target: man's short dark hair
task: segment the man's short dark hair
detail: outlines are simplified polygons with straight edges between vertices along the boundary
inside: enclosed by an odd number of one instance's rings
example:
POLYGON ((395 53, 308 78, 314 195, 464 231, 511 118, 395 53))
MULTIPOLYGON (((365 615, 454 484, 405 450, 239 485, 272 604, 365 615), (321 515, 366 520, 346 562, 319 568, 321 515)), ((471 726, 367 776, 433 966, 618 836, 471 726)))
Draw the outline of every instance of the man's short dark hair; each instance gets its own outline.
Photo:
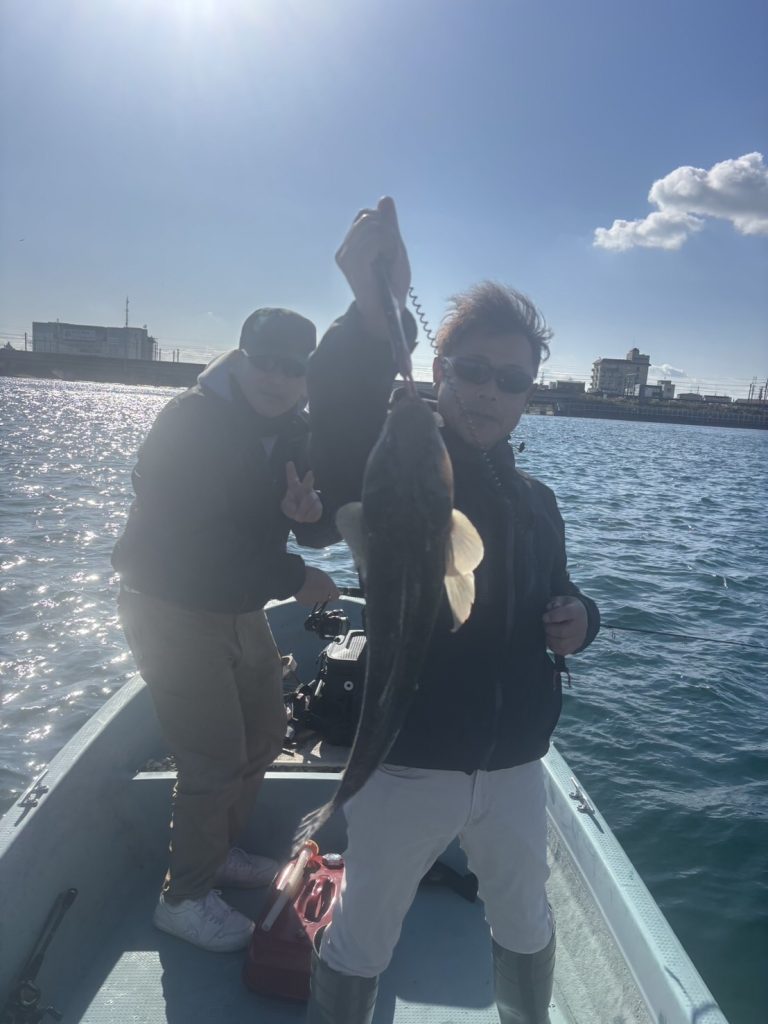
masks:
POLYGON ((519 334, 525 336, 530 343, 536 372, 540 363, 549 356, 549 341, 553 333, 546 323, 541 313, 528 297, 512 288, 490 281, 483 281, 466 292, 452 296, 449 301, 450 305, 438 329, 436 343, 438 356, 451 355, 470 336, 489 336, 499 334, 519 334))

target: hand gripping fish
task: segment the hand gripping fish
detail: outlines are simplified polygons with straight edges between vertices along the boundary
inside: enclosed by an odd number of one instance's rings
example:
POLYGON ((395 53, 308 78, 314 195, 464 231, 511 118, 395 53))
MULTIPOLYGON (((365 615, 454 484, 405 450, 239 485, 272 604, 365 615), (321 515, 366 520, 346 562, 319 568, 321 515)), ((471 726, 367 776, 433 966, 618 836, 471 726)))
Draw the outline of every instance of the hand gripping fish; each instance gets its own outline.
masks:
POLYGON ((331 801, 302 820, 294 840, 294 850, 316 833, 333 812, 359 790, 385 758, 400 731, 415 692, 441 600, 445 588, 456 630, 468 618, 474 599, 474 570, 483 557, 483 543, 471 522, 453 507, 453 476, 451 463, 438 429, 436 417, 426 402, 411 392, 396 402, 368 459, 363 480, 362 501, 343 506, 336 515, 337 527, 352 551, 366 587, 367 664, 361 715, 351 753, 339 786, 331 801))

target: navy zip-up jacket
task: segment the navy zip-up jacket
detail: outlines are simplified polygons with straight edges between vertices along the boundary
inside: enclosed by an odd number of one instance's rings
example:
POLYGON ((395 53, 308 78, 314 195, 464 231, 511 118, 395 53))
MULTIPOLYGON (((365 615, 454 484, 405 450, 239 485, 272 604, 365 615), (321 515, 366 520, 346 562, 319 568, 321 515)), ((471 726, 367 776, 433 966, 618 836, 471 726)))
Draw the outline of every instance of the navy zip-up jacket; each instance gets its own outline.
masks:
MULTIPOLYGON (((483 539, 485 555, 476 572, 476 599, 468 621, 454 633, 447 599, 443 600, 410 712, 386 761, 405 766, 464 771, 503 769, 543 757, 562 708, 561 678, 546 647, 542 617, 552 596, 575 595, 586 605, 588 617, 587 647, 599 630, 599 613, 596 604, 582 594, 568 576, 563 524, 554 494, 547 486, 516 469, 512 447, 502 441, 488 453, 496 472, 491 473, 482 453, 445 427, 442 433, 454 467, 454 505, 471 519, 483 539)), ((326 502, 333 507, 360 498, 365 462, 383 424, 394 375, 388 344, 366 335, 354 303, 346 315, 332 325, 310 362, 309 389, 312 430, 311 461, 326 502)), ((412 337, 415 333, 413 321, 407 320, 412 337)))

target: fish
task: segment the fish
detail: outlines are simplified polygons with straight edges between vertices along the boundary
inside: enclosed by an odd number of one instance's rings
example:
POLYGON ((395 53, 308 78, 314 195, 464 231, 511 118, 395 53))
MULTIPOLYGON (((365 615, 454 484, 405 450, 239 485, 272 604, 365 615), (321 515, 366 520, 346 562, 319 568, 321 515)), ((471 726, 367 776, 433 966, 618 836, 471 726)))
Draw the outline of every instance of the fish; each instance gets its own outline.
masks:
POLYGON ((294 855, 304 842, 313 836, 337 808, 359 791, 388 754, 402 726, 414 696, 444 591, 452 611, 454 631, 469 617, 474 599, 474 571, 484 555, 482 540, 469 519, 453 507, 453 469, 440 433, 437 414, 416 392, 408 392, 393 404, 364 470, 361 501, 341 506, 336 515, 337 527, 350 548, 363 581, 366 601, 367 659, 361 713, 347 765, 332 800, 303 818, 294 838, 294 855))

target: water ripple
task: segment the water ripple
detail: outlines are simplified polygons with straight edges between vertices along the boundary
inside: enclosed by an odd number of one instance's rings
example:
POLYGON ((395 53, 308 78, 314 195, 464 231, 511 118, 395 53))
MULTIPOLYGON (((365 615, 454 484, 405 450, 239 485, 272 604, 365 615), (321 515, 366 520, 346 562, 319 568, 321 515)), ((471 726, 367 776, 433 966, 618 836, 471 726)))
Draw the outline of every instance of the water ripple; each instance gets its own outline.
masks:
MULTIPOLYGON (((700 636, 693 642, 605 629, 591 649, 572 661, 575 688, 567 693, 557 743, 582 779, 734 1023, 755 1024, 761 1018, 749 996, 761 984, 768 902, 765 851, 768 847, 768 697, 766 651, 720 646, 708 640, 735 639, 766 646, 768 534, 764 497, 768 490, 768 432, 541 417, 526 417, 517 432, 527 442, 520 466, 555 487, 566 523, 571 571, 614 626, 700 636)), ((3 483, 0 513, 0 813, 72 735, 134 671, 115 614, 117 583, 108 559, 131 500, 130 473, 139 443, 173 390, 0 378, 0 467, 3 483)), ((358 581, 344 547, 303 554, 348 587, 358 581)))

